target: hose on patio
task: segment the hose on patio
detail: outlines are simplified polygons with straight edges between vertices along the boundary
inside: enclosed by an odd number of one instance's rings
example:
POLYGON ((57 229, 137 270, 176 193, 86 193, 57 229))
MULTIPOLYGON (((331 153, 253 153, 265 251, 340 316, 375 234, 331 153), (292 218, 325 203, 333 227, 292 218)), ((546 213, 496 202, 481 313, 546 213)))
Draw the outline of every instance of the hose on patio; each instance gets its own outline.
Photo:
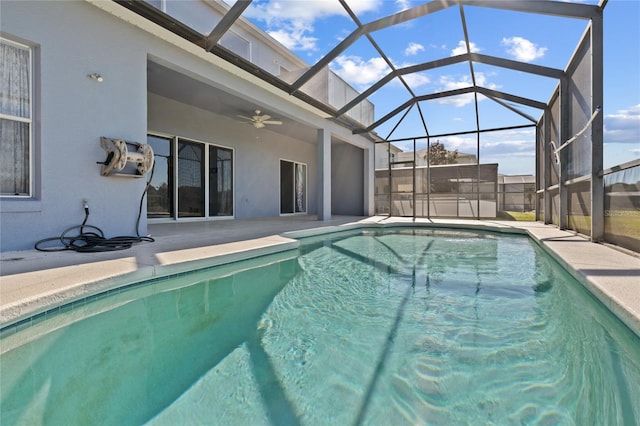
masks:
POLYGON ((98 227, 86 224, 89 216, 89 209, 88 202, 84 200, 84 206, 85 216, 81 225, 68 228, 58 237, 52 237, 39 240, 35 245, 35 250, 46 252, 54 252, 68 250, 72 250, 78 252, 104 252, 122 250, 130 248, 136 243, 145 242, 153 242, 155 241, 151 236, 139 236, 139 224, 141 217, 144 198, 149 188, 155 167, 153 167, 148 181, 140 199, 139 208, 136 224, 136 236, 119 236, 110 238, 106 238, 103 231, 98 227), (50 247, 44 247, 45 244, 53 241, 60 241, 61 245, 50 247), (79 230, 79 233, 72 235, 73 230, 79 230))
POLYGON ((69 250, 80 252, 104 252, 128 249, 136 243, 145 242, 151 242, 155 241, 153 238, 145 236, 119 236, 110 238, 106 238, 102 230, 96 226, 86 225, 89 214, 89 208, 85 206, 85 218, 81 225, 68 228, 58 237, 53 237, 42 239, 35 244, 35 249, 39 251, 49 252, 69 250), (43 246, 46 242, 59 241, 63 246, 47 247, 43 246), (79 230, 79 233, 74 235, 74 230, 79 230))

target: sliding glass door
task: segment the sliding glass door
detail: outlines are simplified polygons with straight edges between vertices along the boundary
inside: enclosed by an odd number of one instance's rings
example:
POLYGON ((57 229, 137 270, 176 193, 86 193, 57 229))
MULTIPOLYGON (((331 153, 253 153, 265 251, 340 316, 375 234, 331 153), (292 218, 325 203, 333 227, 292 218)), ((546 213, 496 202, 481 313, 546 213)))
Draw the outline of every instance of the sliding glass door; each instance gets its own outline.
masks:
POLYGON ((178 186, 178 217, 204 217, 204 144, 187 141, 178 138, 178 176, 177 180, 178 186))
POLYGON ((148 135, 147 141, 154 150, 155 162, 154 169, 147 196, 147 210, 148 218, 169 218, 173 219, 186 218, 215 217, 234 216, 234 191, 233 150, 211 144, 189 140, 177 137, 148 135))
POLYGON ((307 209, 307 197, 306 193, 307 179, 307 165, 285 160, 280 160, 280 214, 306 213, 307 209))
POLYGON ((229 216, 233 215, 233 153, 231 149, 223 148, 215 146, 209 146, 209 216, 229 216))
POLYGON ((147 193, 147 218, 170 218, 174 217, 173 188, 173 145, 174 139, 172 138, 148 135, 147 142, 154 151, 154 163, 152 176, 147 193))

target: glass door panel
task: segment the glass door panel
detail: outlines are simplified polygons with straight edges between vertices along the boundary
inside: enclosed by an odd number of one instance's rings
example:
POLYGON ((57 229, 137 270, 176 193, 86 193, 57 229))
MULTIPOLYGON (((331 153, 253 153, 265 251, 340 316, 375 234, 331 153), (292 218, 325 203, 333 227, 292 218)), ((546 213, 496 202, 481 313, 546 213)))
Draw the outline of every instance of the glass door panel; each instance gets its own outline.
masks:
POLYGON ((303 213, 307 211, 306 188, 307 182, 307 165, 305 164, 282 160, 280 162, 280 214, 303 213))
POLYGON ((154 154, 154 166, 150 184, 147 193, 147 218, 170 218, 174 216, 173 201, 173 175, 172 154, 171 154, 173 138, 160 137, 152 135, 147 135, 147 143, 152 147, 154 154))
POLYGON ((233 216, 233 150, 214 146, 209 146, 209 216, 233 216))
POLYGON ((294 213, 294 163, 292 162, 281 160, 280 165, 280 193, 281 203, 280 212, 281 214, 294 213))
POLYGON ((204 145, 179 139, 178 142, 178 174, 177 178, 178 188, 178 217, 200 217, 204 216, 204 145))

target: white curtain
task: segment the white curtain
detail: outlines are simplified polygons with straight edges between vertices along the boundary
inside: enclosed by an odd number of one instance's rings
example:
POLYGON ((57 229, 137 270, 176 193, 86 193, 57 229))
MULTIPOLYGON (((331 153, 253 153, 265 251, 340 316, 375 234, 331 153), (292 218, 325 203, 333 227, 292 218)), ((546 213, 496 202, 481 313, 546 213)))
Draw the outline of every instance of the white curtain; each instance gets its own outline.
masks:
POLYGON ((30 93, 30 55, 28 49, 22 48, 0 41, 0 112, 4 118, 0 119, 0 193, 4 195, 27 195, 29 191, 29 129, 31 116, 30 93))
POLYGON ((295 183, 296 211, 297 212, 306 212, 306 204, 305 200, 306 190, 306 165, 296 163, 295 166, 296 170, 295 183))

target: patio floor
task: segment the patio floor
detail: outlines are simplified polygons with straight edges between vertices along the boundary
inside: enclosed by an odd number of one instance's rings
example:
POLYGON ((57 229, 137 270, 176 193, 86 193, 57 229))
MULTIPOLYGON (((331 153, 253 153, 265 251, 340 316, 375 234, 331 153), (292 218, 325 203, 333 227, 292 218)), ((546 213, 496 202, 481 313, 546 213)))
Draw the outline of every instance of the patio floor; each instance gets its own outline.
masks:
POLYGON ((592 243, 577 235, 537 222, 527 222, 427 219, 374 217, 335 216, 329 221, 318 221, 315 216, 289 216, 272 218, 224 220, 200 222, 151 224, 148 232, 156 241, 139 243, 127 250, 98 253, 20 251, 2 253, 0 265, 0 327, 10 325, 30 316, 108 289, 147 279, 294 248, 299 244, 296 240, 287 237, 287 232, 296 232, 296 236, 350 228, 362 225, 380 226, 416 223, 421 226, 484 229, 510 233, 527 233, 544 248, 640 337, 640 255, 624 252, 606 245, 592 243))

